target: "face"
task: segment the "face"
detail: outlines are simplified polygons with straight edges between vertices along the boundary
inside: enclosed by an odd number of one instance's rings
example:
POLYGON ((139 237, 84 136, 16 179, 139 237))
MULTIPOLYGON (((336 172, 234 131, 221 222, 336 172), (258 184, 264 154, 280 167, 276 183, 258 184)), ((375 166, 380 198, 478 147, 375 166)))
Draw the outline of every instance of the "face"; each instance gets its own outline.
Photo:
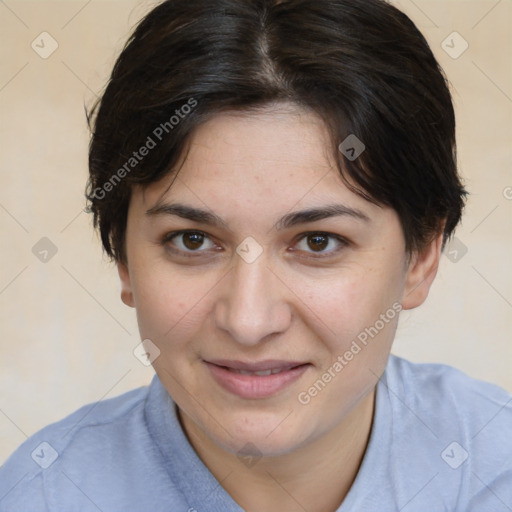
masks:
POLYGON ((425 299, 437 265, 439 241, 408 262, 400 220, 394 210, 369 203, 344 186, 331 155, 328 135, 321 120, 311 113, 287 106, 254 114, 221 114, 199 127, 191 140, 190 150, 179 173, 143 189, 134 189, 129 209, 126 237, 127 264, 119 264, 123 301, 136 308, 141 338, 150 340, 161 352, 153 363, 158 376, 178 406, 185 428, 203 433, 219 447, 233 454, 251 442, 263 455, 287 454, 332 432, 370 396, 387 362, 401 308, 415 307, 425 299))

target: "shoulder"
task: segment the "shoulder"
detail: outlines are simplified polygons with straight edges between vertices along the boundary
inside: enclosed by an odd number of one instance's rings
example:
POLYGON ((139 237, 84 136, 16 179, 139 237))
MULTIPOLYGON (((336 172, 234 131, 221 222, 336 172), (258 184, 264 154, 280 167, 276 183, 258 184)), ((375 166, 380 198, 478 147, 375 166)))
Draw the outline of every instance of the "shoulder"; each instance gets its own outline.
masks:
POLYGON ((6 463, 16 462, 20 454, 42 442, 50 444, 59 453, 64 453, 69 446, 85 435, 92 435, 99 429, 103 427, 110 428, 129 428, 126 420, 133 421, 140 413, 149 388, 141 387, 116 397, 92 403, 85 405, 66 417, 41 429, 24 442, 13 454, 6 463))
POLYGON ((499 438, 512 451, 512 395, 505 390, 496 385, 473 378, 459 370, 443 364, 421 363, 413 363, 395 356, 390 356, 386 372, 386 385, 393 414, 402 416, 410 414, 421 420, 433 433, 439 432, 455 436, 457 435, 469 440, 495 444, 499 438))
POLYGON ((512 395, 503 389, 496 385, 473 378, 461 371, 448 365, 431 363, 414 363, 396 356, 390 356, 386 371, 387 383, 390 388, 390 393, 394 391, 407 399, 408 403, 416 406, 421 409, 450 412, 457 415, 460 420, 470 420, 474 422, 477 418, 488 419, 488 414, 494 412, 504 413, 499 420, 512 424, 512 395))
POLYGON ((435 489, 438 497, 446 493, 446 503, 456 498, 458 509, 468 510, 501 510, 504 503, 512 503, 512 395, 498 386, 472 378, 463 372, 449 366, 440 364, 416 364, 395 356, 390 356, 383 383, 385 398, 391 410, 393 438, 396 442, 392 452, 398 466, 411 457, 423 468, 417 481, 430 471, 434 480, 429 486, 435 489))
POLYGON ((148 394, 148 386, 130 391, 117 397, 85 405, 67 417, 42 429, 28 439, 14 452, 0 469, 0 511, 30 510, 35 512, 54 509, 50 504, 59 499, 55 494, 70 492, 87 485, 85 473, 95 473, 103 479, 106 468, 115 472, 123 460, 123 450, 133 453, 133 442, 143 446, 149 444, 144 427, 144 404, 148 394))

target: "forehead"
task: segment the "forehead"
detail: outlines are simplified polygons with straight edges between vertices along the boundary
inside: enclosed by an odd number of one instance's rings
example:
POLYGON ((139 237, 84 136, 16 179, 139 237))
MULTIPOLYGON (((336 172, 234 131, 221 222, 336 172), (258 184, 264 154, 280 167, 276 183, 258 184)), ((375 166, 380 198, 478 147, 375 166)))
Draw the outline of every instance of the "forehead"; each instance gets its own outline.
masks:
POLYGON ((224 164, 235 165, 240 161, 251 167, 265 168, 274 162, 285 163, 291 166, 302 167, 322 167, 326 170, 334 164, 327 154, 332 152, 326 127, 321 118, 315 113, 289 105, 282 105, 255 112, 231 112, 220 114, 198 127, 191 140, 192 157, 207 158, 220 165, 224 164))
POLYGON ((198 127, 192 135, 185 157, 178 167, 178 174, 172 173, 160 182, 152 184, 144 189, 144 204, 151 205, 162 199, 162 195, 171 196, 182 193, 184 186, 201 198, 214 200, 231 194, 232 204, 237 203, 237 198, 243 198, 243 205, 249 205, 252 201, 275 202, 277 198, 284 203, 316 198, 322 201, 333 201, 342 197, 349 202, 368 203, 348 189, 341 179, 330 136, 322 119, 314 113, 289 104, 270 107, 256 112, 231 112, 218 114, 198 127))

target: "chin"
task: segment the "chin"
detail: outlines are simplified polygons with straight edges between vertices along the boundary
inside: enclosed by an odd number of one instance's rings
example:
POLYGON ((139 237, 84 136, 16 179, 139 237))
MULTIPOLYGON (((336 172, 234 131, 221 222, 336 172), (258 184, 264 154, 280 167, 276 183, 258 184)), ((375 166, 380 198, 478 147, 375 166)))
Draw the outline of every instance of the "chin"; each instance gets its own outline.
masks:
POLYGON ((226 422, 227 429, 231 436, 222 431, 222 439, 216 439, 217 444, 222 445, 224 449, 237 455, 244 454, 255 456, 277 456, 289 453, 306 442, 311 433, 308 429, 299 425, 287 423, 286 414, 257 414, 251 415, 246 413, 243 417, 234 418, 226 422))

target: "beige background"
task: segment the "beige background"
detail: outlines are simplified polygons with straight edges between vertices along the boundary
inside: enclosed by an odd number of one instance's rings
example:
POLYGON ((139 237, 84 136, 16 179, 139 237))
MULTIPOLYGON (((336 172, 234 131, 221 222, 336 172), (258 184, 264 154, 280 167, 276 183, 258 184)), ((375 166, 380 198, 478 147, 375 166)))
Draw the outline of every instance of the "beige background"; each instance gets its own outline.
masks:
MULTIPOLYGON (((132 352, 139 341, 134 312, 121 304, 116 269, 102 257, 97 236, 93 233, 89 216, 83 212, 88 138, 84 109, 100 93, 114 61, 132 27, 153 3, 129 1, 35 1, 7 0, 0 3, 2 37, 0 81, 1 134, 0 143, 0 228, 2 233, 0 279, 0 463, 29 435, 87 403, 112 396, 149 382, 154 372, 137 361, 132 352), (59 251, 45 263, 39 260, 31 250, 42 237, 48 237, 59 251), (45 60, 30 47, 34 39, 40 52, 52 48, 49 36, 38 36, 45 30, 57 41, 58 49, 45 60)), ((451 81, 457 110, 460 167, 471 194, 464 222, 457 232, 458 246, 449 247, 450 258, 443 256, 439 275, 427 303, 420 309, 402 316, 394 352, 415 361, 441 362, 456 366, 475 377, 491 381, 512 391, 512 157, 512 93, 511 46, 512 4, 509 0, 469 1, 402 0, 394 3, 409 14, 426 36, 451 81), (443 51, 443 40, 452 54, 462 48, 463 40, 449 35, 456 30, 470 47, 456 60, 443 51)))

